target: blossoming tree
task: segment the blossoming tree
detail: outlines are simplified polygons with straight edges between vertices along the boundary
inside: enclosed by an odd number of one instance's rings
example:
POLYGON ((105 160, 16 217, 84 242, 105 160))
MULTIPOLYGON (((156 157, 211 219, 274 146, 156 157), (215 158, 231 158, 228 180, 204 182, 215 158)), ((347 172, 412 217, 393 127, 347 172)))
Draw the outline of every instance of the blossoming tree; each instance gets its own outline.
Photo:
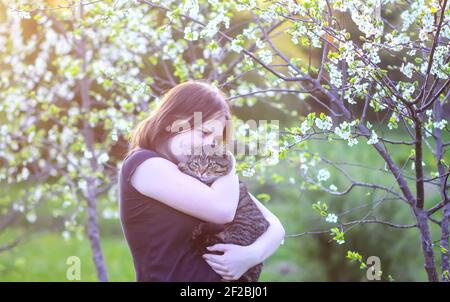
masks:
MULTIPOLYGON (((104 218, 117 217, 117 170, 126 148, 126 136, 132 124, 142 117, 155 105, 161 90, 174 83, 167 79, 161 78, 151 66, 157 64, 157 52, 167 38, 153 26, 154 15, 147 14, 147 7, 141 6, 130 10, 126 2, 96 1, 56 7, 50 7, 43 2, 39 6, 35 0, 28 5, 5 2, 1 6, 6 13, 0 25, 0 47, 2 56, 0 102, 1 121, 0 156, 0 180, 10 185, 27 181, 26 190, 20 190, 18 197, 2 197, 2 229, 19 217, 24 216, 32 223, 39 219, 36 208, 44 201, 50 207, 53 216, 64 219, 65 225, 64 238, 74 234, 82 237, 86 228, 99 280, 107 281, 107 273, 101 248, 98 221, 98 201, 103 194, 109 194, 101 208, 104 218)), ((169 50, 164 55, 169 56, 177 50, 169 50)), ((14 246, 15 241, 4 247, 14 246)))
MULTIPOLYGON (((448 248, 450 208, 447 195, 449 170, 448 161, 444 157, 448 144, 448 130, 443 108, 450 97, 450 65, 449 61, 450 11, 446 1, 368 1, 313 0, 309 1, 270 1, 261 5, 252 0, 231 2, 207 1, 201 5, 196 1, 187 1, 183 7, 164 2, 141 0, 152 8, 165 12, 174 24, 183 22, 186 40, 204 39, 214 35, 229 43, 221 47, 237 52, 238 56, 231 64, 232 78, 238 78, 253 68, 259 68, 258 75, 265 79, 263 87, 252 87, 251 91, 239 91, 232 98, 241 98, 260 93, 265 94, 269 91, 283 93, 306 94, 323 107, 324 111, 319 116, 311 112, 300 125, 285 131, 284 144, 278 153, 283 157, 288 156, 291 147, 306 139, 317 136, 347 140, 349 148, 362 141, 372 146, 384 161, 389 172, 394 178, 396 187, 388 187, 375 183, 365 183, 357 180, 335 164, 322 158, 322 163, 333 166, 350 181, 349 187, 342 191, 321 186, 320 181, 329 175, 326 169, 320 170, 317 182, 308 175, 308 165, 315 166, 318 156, 300 159, 302 172, 305 179, 334 195, 345 195, 358 186, 382 191, 408 204, 417 223, 410 225, 401 225, 377 219, 362 219, 356 222, 341 223, 330 231, 338 243, 344 242, 345 229, 353 224, 378 223, 397 228, 417 227, 424 258, 424 265, 429 281, 438 281, 433 238, 431 237, 429 223, 436 223, 442 229, 438 247, 441 254, 441 280, 449 281, 449 252, 448 248), (317 60, 311 52, 306 63, 300 57, 290 56, 273 42, 273 29, 282 26, 284 33, 290 34, 292 45, 310 49, 319 48, 321 54, 317 60), (232 37, 216 25, 222 22, 227 29, 229 12, 236 10, 251 14, 253 20, 239 33, 232 37), (404 132, 405 140, 393 140, 378 124, 376 128, 366 118, 371 112, 381 113, 388 118, 387 131, 394 129, 404 132), (441 201, 433 205, 425 203, 425 184, 436 186, 441 194, 441 201), (401 164, 393 160, 392 153, 401 150, 399 146, 410 146, 408 159, 401 164), (434 169, 425 169, 423 163, 424 148, 429 148, 435 160, 434 169), (343 21, 347 15, 357 28, 357 34, 353 37, 343 21), (201 11, 219 10, 223 13, 213 19, 205 19, 201 11), (411 160, 415 174, 407 175, 404 168, 411 160), (437 211, 442 211, 442 219, 432 218, 437 211), (272 64, 275 56, 282 64, 272 64), (243 69, 237 66, 239 62, 245 62, 243 69), (363 103, 361 111, 358 106, 363 103)), ((239 87, 248 87, 248 83, 239 87)))

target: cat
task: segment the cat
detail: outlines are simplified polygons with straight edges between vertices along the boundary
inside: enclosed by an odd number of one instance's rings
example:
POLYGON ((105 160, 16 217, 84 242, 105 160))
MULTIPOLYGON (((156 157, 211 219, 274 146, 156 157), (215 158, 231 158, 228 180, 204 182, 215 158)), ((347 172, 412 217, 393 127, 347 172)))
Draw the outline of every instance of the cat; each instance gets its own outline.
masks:
MULTIPOLYGON (((202 223, 195 227, 192 234, 192 240, 201 253, 223 254, 220 252, 207 251, 205 247, 220 243, 228 243, 246 246, 251 244, 268 229, 269 223, 264 216, 249 194, 246 186, 243 182, 239 180, 239 201, 233 221, 226 224, 202 223)), ((232 159, 224 147, 210 145, 206 147, 196 148, 194 153, 188 156, 187 161, 178 163, 178 168, 183 172, 196 178, 209 186, 219 177, 227 174, 232 167, 232 159)), ((263 262, 251 268, 240 277, 236 282, 257 282, 263 266, 263 262)))

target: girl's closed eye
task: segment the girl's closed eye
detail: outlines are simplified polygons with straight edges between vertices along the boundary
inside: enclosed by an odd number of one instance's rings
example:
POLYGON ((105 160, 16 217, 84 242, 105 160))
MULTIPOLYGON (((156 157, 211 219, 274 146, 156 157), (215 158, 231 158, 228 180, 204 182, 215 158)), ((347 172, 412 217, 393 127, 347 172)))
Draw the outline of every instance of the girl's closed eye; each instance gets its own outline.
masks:
POLYGON ((205 137, 211 134, 213 132, 206 130, 203 129, 202 132, 203 137, 205 137))

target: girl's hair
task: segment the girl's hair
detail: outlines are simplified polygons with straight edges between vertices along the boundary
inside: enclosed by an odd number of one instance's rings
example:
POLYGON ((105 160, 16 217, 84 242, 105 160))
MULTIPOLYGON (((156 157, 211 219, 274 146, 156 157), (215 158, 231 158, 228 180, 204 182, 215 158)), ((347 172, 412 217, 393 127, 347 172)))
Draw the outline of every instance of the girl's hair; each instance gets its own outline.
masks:
POLYGON ((226 99, 226 95, 219 89, 204 80, 191 80, 176 85, 164 94, 156 109, 151 112, 148 117, 141 121, 133 128, 130 136, 127 156, 133 151, 138 148, 154 150, 172 136, 176 134, 169 130, 174 126, 174 121, 185 120, 189 123, 190 129, 194 129, 194 112, 202 112, 202 122, 221 115, 225 116, 226 122, 223 134, 223 141, 226 146, 229 145, 231 121, 231 109, 226 99))

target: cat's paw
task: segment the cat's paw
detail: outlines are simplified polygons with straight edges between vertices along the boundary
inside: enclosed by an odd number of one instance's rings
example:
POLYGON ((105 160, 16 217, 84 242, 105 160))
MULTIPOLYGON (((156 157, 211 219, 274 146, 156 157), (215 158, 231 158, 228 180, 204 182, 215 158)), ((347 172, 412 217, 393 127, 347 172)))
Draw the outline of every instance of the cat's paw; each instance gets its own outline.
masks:
POLYGON ((184 162, 179 162, 177 166, 179 169, 183 171, 186 167, 186 163, 184 162))

